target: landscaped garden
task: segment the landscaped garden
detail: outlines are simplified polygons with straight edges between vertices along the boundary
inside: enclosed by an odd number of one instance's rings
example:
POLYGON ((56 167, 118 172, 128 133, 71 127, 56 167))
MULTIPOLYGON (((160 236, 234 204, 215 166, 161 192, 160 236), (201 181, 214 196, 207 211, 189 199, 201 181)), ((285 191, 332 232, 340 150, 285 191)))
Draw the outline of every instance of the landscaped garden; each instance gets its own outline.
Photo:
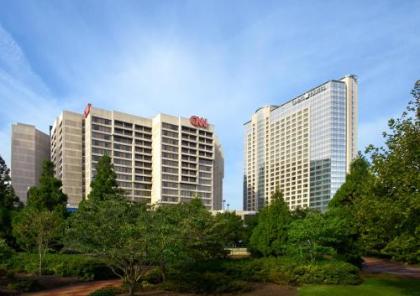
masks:
POLYGON ((386 136, 386 148, 369 147, 365 155, 360 154, 353 162, 345 182, 337 192, 324 213, 304 208, 290 211, 279 188, 272 196, 270 204, 261 210, 256 217, 243 221, 233 213, 211 214, 197 197, 188 202, 169 206, 152 206, 128 201, 118 187, 110 156, 105 155, 99 160, 89 196, 74 213, 67 213, 65 206, 68 198, 61 190, 61 182, 54 177, 54 165, 46 161, 39 185, 29 190, 27 203, 24 207, 16 197, 10 184, 9 171, 0 157, 0 292, 9 294, 49 289, 57 286, 101 279, 120 278, 123 287, 99 291, 94 295, 136 294, 152 290, 162 290, 178 293, 216 294, 225 293, 258 293, 258 286, 275 284, 293 288, 287 291, 304 295, 413 295, 419 288, 419 280, 363 275, 360 271, 362 256, 366 254, 385 257, 401 262, 420 263, 420 149, 419 96, 400 119, 390 121, 390 131, 386 136), (236 259, 229 258, 226 248, 246 246, 251 253, 250 258, 236 259))

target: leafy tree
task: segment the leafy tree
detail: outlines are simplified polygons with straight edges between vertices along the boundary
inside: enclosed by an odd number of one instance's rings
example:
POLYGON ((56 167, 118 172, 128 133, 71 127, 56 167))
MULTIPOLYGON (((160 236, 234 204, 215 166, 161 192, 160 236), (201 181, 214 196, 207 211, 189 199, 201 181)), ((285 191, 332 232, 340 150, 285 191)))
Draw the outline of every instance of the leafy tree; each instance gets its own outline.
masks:
POLYGON ((6 263, 9 258, 13 255, 14 251, 14 250, 10 248, 5 239, 0 239, 0 272, 2 268, 6 268, 7 267, 5 263, 6 263))
POLYGON ((367 152, 372 160, 372 170, 376 178, 373 188, 374 197, 362 201, 358 207, 356 215, 360 227, 362 243, 368 247, 367 252, 385 253, 395 258, 403 258, 407 261, 417 261, 415 250, 420 248, 420 242, 418 238, 418 231, 420 224, 420 114, 420 87, 417 83, 417 88, 412 92, 414 99, 408 104, 407 111, 402 114, 401 118, 389 120, 388 126, 390 131, 384 134, 385 140, 385 147, 368 147, 367 152), (407 245, 407 241, 413 242, 407 245))
POLYGON ((52 211, 58 207, 64 215, 67 201, 67 196, 61 191, 62 184, 61 180, 57 179, 54 175, 54 165, 52 161, 47 160, 43 162, 43 168, 41 176, 39 181, 39 185, 31 187, 28 192, 28 201, 27 203, 28 207, 32 207, 41 210, 46 209, 52 211))
POLYGON ((329 231, 331 226, 322 214, 318 212, 312 212, 302 219, 298 219, 292 222, 288 233, 289 239, 289 243, 288 254, 296 255, 300 258, 306 260, 314 261, 321 258, 325 255, 332 255, 336 253, 333 248, 326 245, 334 238, 329 231))
POLYGON ((10 171, 2 157, 0 155, 0 238, 5 238, 9 243, 12 239, 11 234, 11 227, 12 213, 15 209, 21 205, 17 196, 16 196, 12 186, 11 187, 10 171))
POLYGON ((70 248, 82 252, 96 255, 104 259, 108 265, 116 275, 120 277, 127 286, 129 291, 129 295, 134 295, 135 289, 140 286, 141 280, 147 270, 146 266, 150 264, 149 249, 154 247, 148 239, 147 231, 148 231, 149 214, 145 209, 144 205, 138 204, 132 204, 122 199, 117 199, 110 198, 100 201, 88 200, 83 202, 77 212, 69 218, 70 222, 70 226, 66 235, 66 245, 70 248))
POLYGON ((205 207, 200 198, 195 198, 190 202, 177 205, 180 220, 178 225, 179 225, 181 232, 181 240, 184 251, 190 261, 194 262, 224 257, 225 256, 224 245, 224 240, 221 236, 221 231, 219 225, 216 224, 213 216, 205 207))
POLYGON ((287 246, 288 228, 292 219, 287 204, 284 202, 282 193, 277 190, 273 195, 271 199, 271 203, 260 211, 258 218, 258 224, 254 229, 250 239, 250 247, 252 251, 264 255, 262 256, 277 255, 282 255, 285 253, 287 246))
POLYGON ((245 236, 245 230, 244 223, 241 218, 237 216, 235 212, 225 212, 223 213, 218 213, 215 217, 215 224, 219 227, 220 231, 220 235, 224 242, 224 247, 235 247, 244 242, 245 236))
POLYGON ((176 264, 185 257, 181 236, 182 233, 180 227, 181 218, 178 211, 179 206, 167 205, 162 205, 149 212, 150 218, 146 232, 147 240, 153 247, 148 249, 148 254, 153 265, 159 266, 163 282, 166 278, 168 266, 176 264))
POLYGON ((350 167, 350 171, 341 187, 337 191, 332 199, 329 204, 329 208, 346 207, 353 206, 356 201, 361 198, 367 196, 371 194, 372 186, 374 181, 374 177, 370 171, 370 167, 368 161, 359 153, 358 157, 351 163, 350 167))
POLYGON ((346 207, 339 208, 330 208, 327 212, 323 214, 327 227, 324 234, 330 238, 324 241, 325 245, 334 249, 338 259, 349 262, 360 267, 362 262, 362 249, 359 241, 360 237, 357 225, 354 221, 354 212, 352 208, 346 207))
POLYGON ((87 198, 96 201, 100 201, 105 200, 111 198, 120 198, 122 191, 118 188, 118 184, 116 180, 117 175, 113 169, 113 167, 110 156, 106 154, 99 159, 97 164, 96 171, 96 175, 91 183, 91 191, 87 198))
POLYGON ((57 209, 53 211, 49 211, 48 209, 39 209, 35 207, 26 207, 16 215, 13 220, 13 234, 16 238, 17 241, 20 246, 28 251, 36 250, 39 258, 38 271, 39 275, 42 275, 43 263, 46 254, 53 243, 62 236, 64 221, 61 210, 57 209))

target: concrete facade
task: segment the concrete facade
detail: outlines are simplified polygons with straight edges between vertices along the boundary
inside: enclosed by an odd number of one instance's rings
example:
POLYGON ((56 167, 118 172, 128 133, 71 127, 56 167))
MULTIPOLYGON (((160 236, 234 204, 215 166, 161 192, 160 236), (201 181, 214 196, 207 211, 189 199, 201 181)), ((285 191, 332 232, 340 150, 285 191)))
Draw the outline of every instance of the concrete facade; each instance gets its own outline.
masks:
MULTIPOLYGON (((163 114, 159 114, 152 118, 146 118, 115 111, 110 111, 92 107, 90 103, 86 108, 84 114, 65 112, 57 119, 52 131, 52 158, 62 167, 71 167, 75 169, 74 164, 81 164, 77 178, 78 182, 73 184, 77 191, 71 191, 73 196, 71 207, 77 206, 81 199, 88 196, 90 189, 90 184, 96 173, 96 165, 100 157, 107 153, 111 157, 119 185, 129 200, 154 204, 169 204, 187 201, 196 196, 202 199, 208 209, 222 209, 223 167, 223 155, 220 144, 214 134, 214 127, 195 118, 191 119, 163 114), (74 159, 62 159, 59 152, 67 150, 62 131, 63 126, 68 126, 69 121, 77 122, 78 130, 72 129, 74 138, 77 142, 73 152, 74 159), (74 118, 65 120, 70 115, 74 118)), ((69 183, 65 174, 60 174, 60 166, 57 166, 57 176, 61 177, 63 181, 63 191, 67 194, 70 187, 64 185, 69 183)))
POLYGON ((12 184, 17 195, 23 203, 27 201, 27 192, 30 187, 38 184, 42 171, 42 167, 43 161, 50 159, 50 136, 38 130, 32 125, 18 123, 12 125, 11 163, 11 172, 12 184))
POLYGON ((82 115, 74 112, 64 111, 55 121, 51 130, 51 159, 55 165, 55 174, 62 182, 62 190, 68 197, 68 207, 76 207, 84 196, 83 187, 83 119, 82 115))

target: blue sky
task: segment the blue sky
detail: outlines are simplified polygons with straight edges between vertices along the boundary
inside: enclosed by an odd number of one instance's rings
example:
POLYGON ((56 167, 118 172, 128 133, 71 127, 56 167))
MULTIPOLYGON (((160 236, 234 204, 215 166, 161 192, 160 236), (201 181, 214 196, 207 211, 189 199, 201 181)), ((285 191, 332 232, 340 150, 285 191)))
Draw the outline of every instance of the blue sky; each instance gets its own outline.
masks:
POLYGON ((260 105, 279 104, 325 81, 353 73, 359 77, 359 149, 363 150, 368 143, 382 144, 381 132, 386 128, 387 119, 401 114, 410 98, 409 93, 415 81, 420 78, 420 1, 235 1, 231 0, 215 1, 50 1, 40 0, 10 1, 2 0, 0 4, 0 153, 10 165, 10 132, 12 123, 19 122, 34 124, 44 132, 63 109, 81 112, 89 101, 95 106, 151 117, 160 112, 188 117, 194 114, 206 117, 214 125, 224 148, 225 164, 224 197, 232 208, 242 208, 243 140, 242 125, 260 105))

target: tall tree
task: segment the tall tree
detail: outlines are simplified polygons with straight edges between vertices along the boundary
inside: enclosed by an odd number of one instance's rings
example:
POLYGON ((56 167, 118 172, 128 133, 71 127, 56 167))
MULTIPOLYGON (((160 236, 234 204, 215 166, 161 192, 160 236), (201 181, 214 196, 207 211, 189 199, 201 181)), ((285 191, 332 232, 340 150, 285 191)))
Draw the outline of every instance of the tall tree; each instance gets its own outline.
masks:
POLYGON ((113 168, 110 156, 106 154, 99 159, 97 164, 96 171, 96 175, 91 183, 91 191, 88 196, 88 199, 95 201, 100 201, 105 200, 111 198, 119 198, 122 192, 118 187, 118 184, 116 180, 116 174, 113 168))
POLYGON ((28 192, 28 199, 27 206, 35 208, 39 210, 46 209, 51 211, 59 207, 64 213, 67 201, 67 196, 62 191, 62 182, 54 176, 54 165, 52 161, 46 160, 43 164, 43 168, 41 176, 39 181, 39 185, 31 187, 28 192))
POLYGON ((270 204, 261 210, 258 216, 258 224, 254 229, 250 239, 250 249, 265 256, 274 255, 281 255, 286 252, 287 246, 288 229, 292 218, 287 205, 284 200, 281 192, 278 189, 272 196, 270 204))
POLYGON ((359 199, 363 197, 371 194, 374 177, 370 171, 370 167, 368 162, 363 155, 359 153, 358 157, 351 163, 350 167, 350 171, 341 187, 337 191, 332 199, 329 204, 329 208, 342 207, 349 207, 353 205, 359 199))
POLYGON ((407 108, 400 118, 388 120, 389 132, 384 133, 385 147, 368 147, 367 152, 372 160, 372 170, 376 178, 373 188, 373 198, 362 199, 357 208, 356 217, 360 227, 362 244, 367 247, 367 251, 372 252, 387 254, 399 260, 416 262, 420 262, 420 214, 420 89, 420 83, 416 82, 416 88, 412 91, 413 97, 407 108))
POLYGON ((224 241, 224 247, 235 247, 244 242, 246 236, 244 223, 240 217, 234 212, 225 212, 223 213, 218 213, 215 217, 215 221, 216 225, 220 228, 220 234, 224 241))
POLYGON ((11 238, 11 221, 12 213, 15 209, 21 205, 17 196, 16 196, 12 186, 11 185, 10 171, 2 157, 0 155, 0 238, 3 238, 10 243, 11 238))

